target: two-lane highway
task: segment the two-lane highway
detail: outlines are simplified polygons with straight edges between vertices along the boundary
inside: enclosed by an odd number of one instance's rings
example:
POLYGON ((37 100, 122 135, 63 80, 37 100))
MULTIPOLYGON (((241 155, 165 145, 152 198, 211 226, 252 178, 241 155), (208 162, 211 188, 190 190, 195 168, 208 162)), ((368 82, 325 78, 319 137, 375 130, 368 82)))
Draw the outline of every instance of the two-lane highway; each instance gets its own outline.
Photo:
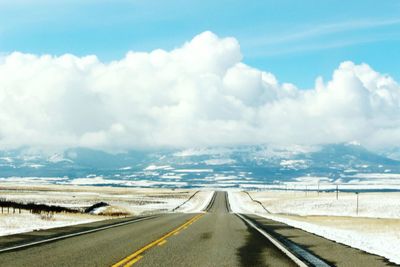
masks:
POLYGON ((169 238, 160 246, 147 250, 136 263, 137 266, 296 266, 291 260, 265 238, 253 229, 248 227, 240 218, 228 211, 228 202, 226 192, 217 192, 208 212, 205 214, 187 229, 169 238))
MULTIPOLYGON (((134 264, 140 266, 295 266, 287 257, 253 229, 247 227, 245 223, 234 214, 229 213, 226 192, 217 192, 206 214, 165 214, 154 218, 86 234, 16 250, 0 253, 0 266, 121 266, 134 264)), ((22 235, 29 243, 30 235, 34 236, 38 234, 28 233, 22 235)), ((0 237, 0 243, 7 243, 7 239, 16 237, 0 237)), ((42 231, 48 235, 52 230, 42 231)), ((87 226, 84 230, 88 230, 91 226, 87 226)))
POLYGON ((126 266, 230 266, 296 266, 296 263, 302 266, 358 266, 359 262, 363 266, 382 266, 393 265, 383 258, 366 253, 286 225, 254 215, 237 215, 229 212, 227 192, 216 192, 205 213, 195 214, 183 214, 173 213, 144 218, 122 219, 80 225, 3 237, 0 238, 0 266, 111 266, 115 267, 126 266), (36 244, 26 247, 4 251, 5 249, 33 242, 36 244), (50 238, 50 242, 42 242, 50 238))

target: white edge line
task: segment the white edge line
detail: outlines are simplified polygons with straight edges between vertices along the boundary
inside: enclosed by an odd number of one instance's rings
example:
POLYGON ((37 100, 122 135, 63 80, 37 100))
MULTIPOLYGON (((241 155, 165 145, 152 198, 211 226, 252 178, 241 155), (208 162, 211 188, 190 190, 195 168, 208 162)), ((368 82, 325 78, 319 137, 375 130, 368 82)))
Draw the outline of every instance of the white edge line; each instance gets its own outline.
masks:
POLYGON ((211 197, 209 199, 199 212, 200 213, 206 213, 209 211, 205 209, 209 208, 208 207, 210 208, 213 207, 209 205, 214 203, 211 202, 215 201, 215 196, 216 198, 217 191, 212 191, 211 197))
POLYGON ((263 230, 258 227, 253 223, 249 220, 245 218, 240 214, 238 213, 234 213, 238 216, 243 220, 247 222, 248 224, 259 232, 264 236, 279 249, 285 254, 299 266, 302 267, 308 267, 308 265, 306 264, 301 260, 297 257, 285 247, 277 240, 263 230))
MULTIPOLYGON (((47 239, 29 243, 15 246, 7 248, 1 249, 0 248, 0 253, 14 250, 28 247, 36 245, 50 242, 68 238, 71 237, 82 235, 107 229, 125 225, 128 224, 145 220, 153 218, 158 216, 148 216, 150 217, 137 218, 139 219, 129 221, 101 227, 93 229, 75 233, 65 235, 47 239)), ((46 229, 49 230, 51 229, 46 229)))
POLYGON ((200 210, 200 213, 207 213, 207 211, 205 211, 205 210, 211 202, 214 196, 215 193, 216 195, 216 191, 212 191, 212 195, 211 193, 210 196, 208 200, 205 204, 205 205, 202 206, 200 210))

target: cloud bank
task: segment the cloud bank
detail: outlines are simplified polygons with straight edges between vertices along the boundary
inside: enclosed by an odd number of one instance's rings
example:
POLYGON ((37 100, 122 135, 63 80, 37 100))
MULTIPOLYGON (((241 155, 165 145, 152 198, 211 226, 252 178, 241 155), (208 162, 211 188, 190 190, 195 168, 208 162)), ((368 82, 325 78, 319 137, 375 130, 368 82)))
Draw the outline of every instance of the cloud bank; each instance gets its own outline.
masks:
POLYGON ((0 149, 6 149, 24 146, 68 148, 79 146, 110 150, 122 150, 173 147, 216 146, 247 144, 305 144, 309 145, 355 141, 370 147, 382 148, 400 143, 400 86, 392 77, 378 73, 366 64, 357 65, 351 62, 343 62, 333 73, 332 80, 325 82, 319 77, 313 90, 300 90, 294 84, 279 83, 273 74, 254 68, 243 63, 239 44, 235 38, 220 38, 210 32, 203 32, 173 51, 155 50, 149 53, 139 52, 130 52, 121 60, 103 64, 96 56, 79 57, 68 54, 56 57, 48 55, 39 56, 17 52, 0 57, 0 149))

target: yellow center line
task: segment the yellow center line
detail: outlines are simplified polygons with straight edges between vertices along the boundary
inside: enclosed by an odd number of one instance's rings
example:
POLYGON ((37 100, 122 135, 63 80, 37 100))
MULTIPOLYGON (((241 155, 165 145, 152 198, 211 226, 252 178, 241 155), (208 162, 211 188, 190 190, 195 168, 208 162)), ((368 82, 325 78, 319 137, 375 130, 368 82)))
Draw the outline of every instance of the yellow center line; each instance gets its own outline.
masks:
POLYGON ((157 246, 162 246, 163 245, 168 241, 164 239, 165 240, 163 240, 157 244, 159 245, 157 246))
POLYGON ((182 229, 186 229, 188 225, 196 221, 205 214, 198 214, 177 228, 166 234, 160 238, 150 243, 138 250, 132 254, 126 257, 112 266, 112 267, 129 266, 133 265, 136 262, 141 258, 143 257, 139 254, 141 254, 147 250, 157 245, 163 241, 167 238, 182 230, 182 229))
POLYGON ((125 267, 129 267, 136 263, 137 262, 142 258, 144 257, 140 255, 139 255, 132 260, 125 264, 125 267))

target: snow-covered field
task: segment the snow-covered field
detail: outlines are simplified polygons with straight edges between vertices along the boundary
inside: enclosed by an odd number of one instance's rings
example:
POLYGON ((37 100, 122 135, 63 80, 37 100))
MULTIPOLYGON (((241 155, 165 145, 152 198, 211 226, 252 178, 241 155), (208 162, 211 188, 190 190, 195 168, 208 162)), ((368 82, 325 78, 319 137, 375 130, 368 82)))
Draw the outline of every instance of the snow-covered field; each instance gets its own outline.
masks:
POLYGON ((337 201, 335 193, 317 193, 288 191, 289 192, 276 191, 250 192, 252 198, 262 202, 271 214, 267 213, 258 203, 253 202, 246 193, 238 191, 229 191, 229 199, 233 212, 246 213, 254 213, 307 231, 365 251, 383 256, 396 263, 400 264, 400 220, 400 193, 367 193, 359 194, 359 212, 357 216, 357 196, 353 193, 340 193, 337 201))
POLYGON ((199 191, 193 198, 186 202, 175 211, 178 212, 189 213, 196 212, 202 212, 207 206, 211 200, 214 193, 214 191, 199 191))
POLYGON ((400 192, 370 193, 358 193, 360 194, 340 192, 338 194, 338 199, 336 199, 336 193, 332 192, 328 193, 324 192, 319 193, 310 191, 306 192, 294 191, 271 191, 261 192, 251 192, 252 197, 262 202, 268 209, 272 213, 280 213, 298 215, 319 215, 342 216, 352 216, 378 218, 400 218, 400 192), (358 199, 358 211, 357 208, 357 197, 358 199))
MULTIPOLYGON (((76 208, 84 208, 100 202, 107 202, 114 211, 121 211, 133 215, 139 215, 169 212, 186 201, 191 196, 197 191, 193 190, 148 189, 104 187, 74 186, 46 185, 33 185, 25 186, 18 184, 3 184, 0 188, 0 197, 7 200, 23 203, 33 202, 37 204, 42 204, 53 205, 76 208)), ((0 236, 36 230, 89 222, 111 218, 112 217, 96 215, 105 208, 104 207, 90 214, 73 214, 63 213, 55 214, 50 218, 36 214, 31 214, 25 210, 20 213, 0 213, 0 236)), ((194 197, 179 208, 176 212, 200 212, 212 196, 212 191, 200 191, 194 197)))
POLYGON ((36 230, 52 228, 91 222, 100 220, 109 219, 110 217, 87 215, 89 214, 75 214, 57 213, 50 217, 46 217, 45 215, 33 214, 23 210, 21 214, 17 213, 3 214, 0 213, 0 236, 9 235, 19 233, 28 232, 36 230))

